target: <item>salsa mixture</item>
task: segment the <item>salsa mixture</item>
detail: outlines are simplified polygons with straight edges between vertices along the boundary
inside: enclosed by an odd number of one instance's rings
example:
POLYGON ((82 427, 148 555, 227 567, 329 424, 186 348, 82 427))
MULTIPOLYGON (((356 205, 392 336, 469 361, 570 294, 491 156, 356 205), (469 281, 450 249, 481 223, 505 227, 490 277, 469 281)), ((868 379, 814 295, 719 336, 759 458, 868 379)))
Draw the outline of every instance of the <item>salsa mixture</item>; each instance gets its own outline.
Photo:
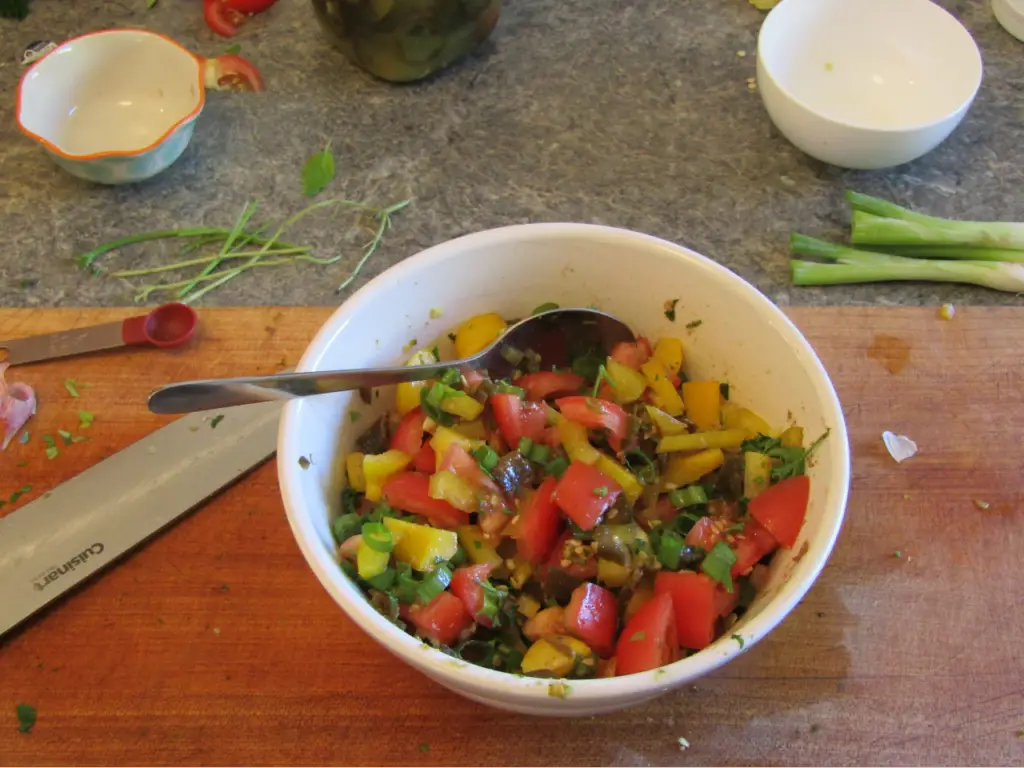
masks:
MULTIPOLYGON (((608 677, 652 670, 708 646, 734 624, 766 581, 766 563, 776 548, 793 548, 803 523, 809 498, 808 457, 825 435, 805 450, 803 430, 792 424, 779 433, 755 413, 730 401, 726 382, 687 379, 680 338, 618 344, 607 359, 585 351, 567 369, 553 370, 532 350, 513 350, 514 375, 493 381, 484 370, 465 374, 452 367, 438 380, 398 385, 396 413, 383 417, 359 437, 358 450, 345 457, 348 485, 342 493, 342 512, 333 522, 342 570, 364 590, 372 605, 395 624, 459 659, 511 673, 550 678, 608 677)), ((488 313, 468 320, 451 336, 460 359, 476 354, 497 340, 508 326, 502 317, 488 313)), ((437 350, 419 350, 408 365, 438 362, 437 350)))

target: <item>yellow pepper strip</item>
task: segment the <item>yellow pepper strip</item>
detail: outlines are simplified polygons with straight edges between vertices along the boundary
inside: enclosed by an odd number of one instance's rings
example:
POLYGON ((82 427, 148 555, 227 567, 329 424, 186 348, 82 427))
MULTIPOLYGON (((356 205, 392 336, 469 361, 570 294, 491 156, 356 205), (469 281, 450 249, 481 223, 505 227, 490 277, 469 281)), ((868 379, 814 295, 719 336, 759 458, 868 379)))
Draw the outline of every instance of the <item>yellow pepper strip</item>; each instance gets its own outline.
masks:
POLYGON ((375 455, 364 455, 363 460, 363 472, 365 483, 365 492, 368 499, 375 502, 380 501, 382 496, 382 488, 385 482, 392 476, 404 470, 412 460, 410 456, 398 450, 390 450, 384 453, 375 455))
POLYGON ((719 381, 689 381, 682 384, 682 396, 687 418, 700 429, 704 430, 717 429, 721 426, 721 395, 719 381))
POLYGON ((408 522, 386 517, 382 522, 392 534, 394 543, 393 554, 397 560, 408 563, 413 569, 422 572, 433 571, 438 562, 450 560, 456 553, 458 546, 458 541, 456 532, 408 522))
POLYGON ((481 414, 484 409, 484 405, 472 397, 464 394, 444 398, 440 404, 440 410, 459 417, 466 420, 472 420, 477 418, 481 414))
POLYGON ((364 580, 373 578, 381 574, 387 569, 390 558, 390 553, 380 552, 375 550, 364 541, 361 542, 357 551, 357 568, 359 576, 364 580))
POLYGON ((432 498, 446 501, 457 509, 469 513, 478 511, 479 504, 475 491, 466 481, 451 472, 445 471, 439 471, 430 476, 428 491, 428 495, 432 498))
POLYGON ((771 472, 773 464, 771 457, 757 452, 744 452, 744 495, 747 499, 751 499, 767 488, 770 482, 771 472))
MULTIPOLYGON (((429 382, 424 380, 417 382, 406 382, 398 384, 396 388, 396 407, 399 414, 403 416, 420 405, 420 392, 429 382)), ((433 364, 439 362, 431 350, 425 349, 417 352, 406 362, 406 366, 413 366, 433 364)))
POLYGON ((589 443, 587 429, 581 425, 563 418, 557 424, 563 447, 572 461, 578 461, 591 465, 595 464, 603 454, 589 443))
POLYGON ((510 582, 511 586, 517 589, 522 589, 523 586, 533 573, 533 567, 528 561, 516 559, 513 562, 512 572, 510 576, 510 582))
POLYGON ((346 466, 348 486, 354 490, 360 492, 365 492, 366 488, 365 477, 363 471, 363 462, 364 454, 358 452, 354 452, 347 455, 346 460, 346 466))
POLYGON ((528 619, 532 618, 539 612, 541 605, 539 601, 528 594, 523 593, 517 598, 517 607, 518 613, 528 619))
POLYGON ((687 428, 682 422, 670 416, 663 411, 653 406, 648 405, 644 408, 662 437, 672 435, 682 434, 686 432, 687 428))
POLYGON ((728 430, 705 431, 665 437, 660 440, 656 449, 658 453, 702 450, 708 448, 738 448, 748 438, 744 430, 728 430))
POLYGON ((458 328, 455 335, 455 347, 457 355, 461 358, 471 357, 487 347, 500 337, 507 327, 505 320, 495 313, 480 314, 469 319, 458 328))
POLYGON ((774 434, 770 424, 751 410, 726 402, 721 406, 721 413, 722 425, 728 429, 742 429, 748 434, 748 438, 753 439, 759 434, 771 436, 774 434))
POLYGON ((638 400, 644 393, 647 387, 647 381, 641 373, 609 357, 606 362, 606 372, 615 385, 612 389, 612 397, 618 404, 627 404, 638 400))
POLYGON ((802 447, 804 439, 803 428, 798 426, 791 426, 782 432, 780 439, 783 446, 788 447, 802 447))
POLYGON ((471 439, 483 441, 487 437, 485 425, 481 420, 474 420, 470 421, 463 421, 451 427, 452 430, 462 435, 471 439))
POLYGON ((606 455, 601 453, 594 465, 597 469, 620 485, 627 499, 631 505, 636 503, 643 491, 643 487, 637 479, 628 469, 606 455))
POLYGON ((475 565, 490 564, 498 566, 504 562, 494 547, 490 545, 479 527, 470 525, 457 527, 458 538, 468 557, 475 565))
POLYGON ((435 451, 436 461, 436 467, 440 468, 441 463, 449 447, 453 444, 459 444, 469 452, 479 445, 479 441, 474 440, 447 427, 441 426, 437 426, 431 439, 430 444, 435 451))
POLYGON ((624 586, 629 582, 631 575, 630 570, 624 566, 610 560, 604 559, 598 559, 597 564, 597 580, 606 586, 613 588, 619 588, 624 586))
POLYGON ((703 477, 724 464, 724 454, 719 448, 713 448, 694 454, 683 456, 673 456, 670 460, 663 479, 666 483, 678 486, 688 485, 697 482, 703 477))
POLYGON ((660 361, 668 373, 672 375, 678 374, 682 366, 684 356, 682 343, 680 339, 671 337, 666 337, 659 340, 654 347, 653 354, 654 358, 660 361))
POLYGON ((655 394, 661 409, 671 416, 680 416, 683 412, 683 401, 673 385, 663 365, 659 360, 653 358, 641 365, 641 370, 655 394))
POLYGON ((558 678, 565 677, 571 673, 578 659, 594 659, 594 655, 590 648, 583 642, 566 635, 558 635, 539 639, 527 650, 522 662, 522 670, 524 675, 539 675, 558 678))

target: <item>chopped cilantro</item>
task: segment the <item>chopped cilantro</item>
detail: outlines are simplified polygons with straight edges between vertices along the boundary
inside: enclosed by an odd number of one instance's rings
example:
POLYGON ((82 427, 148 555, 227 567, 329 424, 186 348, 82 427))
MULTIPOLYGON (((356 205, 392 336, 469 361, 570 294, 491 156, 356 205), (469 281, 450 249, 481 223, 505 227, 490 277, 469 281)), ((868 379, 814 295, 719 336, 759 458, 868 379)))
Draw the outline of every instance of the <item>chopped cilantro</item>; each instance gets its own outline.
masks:
POLYGON ((14 504, 24 495, 32 491, 32 486, 26 485, 12 493, 9 499, 9 503, 14 504))
POLYGON ((45 451, 46 455, 49 460, 55 459, 59 454, 59 450, 56 445, 55 438, 51 435, 44 435, 42 438, 44 445, 46 446, 45 451))
POLYGON ((224 418, 223 414, 219 414, 212 419, 210 423, 211 429, 215 429, 224 418))
POLYGON ((902 559, 903 553, 902 555, 902 551, 898 550, 894 551, 893 556, 897 559, 902 559))
POLYGON ((676 318, 676 309, 679 299, 675 299, 667 300, 665 303, 664 315, 670 322, 675 322, 676 318))
POLYGON ((771 472, 771 479, 775 482, 806 473, 806 462, 821 443, 830 434, 830 429, 829 428, 807 448, 783 446, 780 439, 762 435, 744 442, 741 447, 743 451, 750 451, 764 454, 776 460, 771 472))
POLYGON ((65 445, 70 445, 72 442, 72 437, 71 433, 62 429, 56 431, 63 441, 65 445))
POLYGON ((79 426, 80 429, 88 429, 92 424, 95 417, 92 412, 84 410, 78 410, 78 416, 80 421, 79 426))
POLYGON ((441 357, 439 350, 439 348, 435 345, 432 349, 432 354, 435 360, 440 361, 440 357, 441 357))
POLYGON ((21 703, 16 706, 16 713, 19 725, 19 732, 26 734, 30 733, 36 723, 37 717, 37 711, 35 707, 31 705, 21 703))
POLYGON ((447 336, 449 340, 453 343, 456 341, 456 335, 453 333, 448 333, 447 336))
POLYGON ((63 383, 65 388, 72 397, 77 398, 80 396, 79 389, 88 386, 70 378, 66 378, 63 383))
POLYGON ((686 323, 685 327, 687 329, 694 329, 700 326, 703 321, 699 319, 686 323))
POLYGON ((15 465, 19 468, 22 468, 26 466, 28 462, 24 460, 15 465))
POLYGON ((310 459, 305 456, 300 456, 298 460, 299 466, 304 470, 308 469, 312 463, 310 459))
POLYGON ((608 496, 609 492, 608 486, 601 486, 593 489, 593 493, 595 496, 603 498, 608 496))
POLYGON ((646 639, 646 635, 645 631, 641 630, 642 631, 635 632, 630 638, 629 642, 638 642, 642 641, 646 639))
POLYGON ((745 642, 742 636, 738 634, 731 634, 731 638, 737 642, 741 651, 745 646, 745 642))
POLYGON ((223 592, 228 592, 230 589, 228 585, 226 584, 221 584, 220 587, 220 591, 223 592))
POLYGON ((419 751, 424 752, 428 752, 430 748, 428 744, 423 743, 418 746, 419 751))
POLYGON ((353 423, 357 421, 361 417, 361 413, 357 411, 350 411, 349 416, 350 422, 353 423))

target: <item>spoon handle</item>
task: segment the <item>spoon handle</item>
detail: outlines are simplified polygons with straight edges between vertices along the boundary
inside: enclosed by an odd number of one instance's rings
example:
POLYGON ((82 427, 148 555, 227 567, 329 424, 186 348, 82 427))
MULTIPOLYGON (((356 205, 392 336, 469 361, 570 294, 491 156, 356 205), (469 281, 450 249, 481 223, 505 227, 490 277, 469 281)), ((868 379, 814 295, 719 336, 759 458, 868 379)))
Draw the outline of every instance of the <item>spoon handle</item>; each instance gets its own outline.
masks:
POLYGON ((170 384, 154 391, 147 400, 151 412, 159 414, 177 414, 307 396, 391 385, 440 377, 447 368, 469 369, 468 361, 457 361, 440 364, 370 369, 277 374, 269 376, 202 380, 170 384))

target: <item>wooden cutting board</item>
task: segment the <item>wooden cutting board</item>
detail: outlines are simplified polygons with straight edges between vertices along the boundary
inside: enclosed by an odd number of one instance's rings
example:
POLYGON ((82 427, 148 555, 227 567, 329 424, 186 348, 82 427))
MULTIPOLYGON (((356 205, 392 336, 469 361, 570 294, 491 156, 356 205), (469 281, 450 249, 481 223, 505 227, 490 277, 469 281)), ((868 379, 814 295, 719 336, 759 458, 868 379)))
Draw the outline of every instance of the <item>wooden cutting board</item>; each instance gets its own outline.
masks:
MULTIPOLYGON (((15 764, 515 764, 634 765, 672 764, 1023 764, 1024 755, 1024 638, 1020 561, 1024 546, 1021 440, 1024 435, 1024 310, 962 308, 951 322, 940 320, 935 309, 792 309, 791 313, 829 369, 846 410, 854 456, 854 477, 847 518, 834 556, 807 598, 775 632, 739 659, 691 687, 624 713, 569 722, 541 720, 495 712, 449 693, 388 655, 342 614, 306 567, 286 524, 271 462, 116 567, 0 643, 0 762, 15 764), (908 435, 921 446, 918 456, 899 466, 886 453, 879 435, 886 429, 908 435), (15 704, 34 704, 39 720, 30 734, 18 733, 15 704)), ((15 375, 37 387, 41 404, 27 444, 14 443, 0 458, 0 499, 28 484, 27 501, 164 423, 144 410, 145 394, 167 380, 269 372, 294 362, 330 310, 323 308, 203 309, 201 334, 189 349, 176 352, 134 351, 26 367, 15 375), (48 460, 40 437, 60 429, 91 436, 48 460), (79 430, 78 409, 96 414, 92 428, 79 430), (81 381, 78 399, 67 393, 64 378, 81 381)), ((0 339, 120 318, 129 310, 0 310, 0 339)))

